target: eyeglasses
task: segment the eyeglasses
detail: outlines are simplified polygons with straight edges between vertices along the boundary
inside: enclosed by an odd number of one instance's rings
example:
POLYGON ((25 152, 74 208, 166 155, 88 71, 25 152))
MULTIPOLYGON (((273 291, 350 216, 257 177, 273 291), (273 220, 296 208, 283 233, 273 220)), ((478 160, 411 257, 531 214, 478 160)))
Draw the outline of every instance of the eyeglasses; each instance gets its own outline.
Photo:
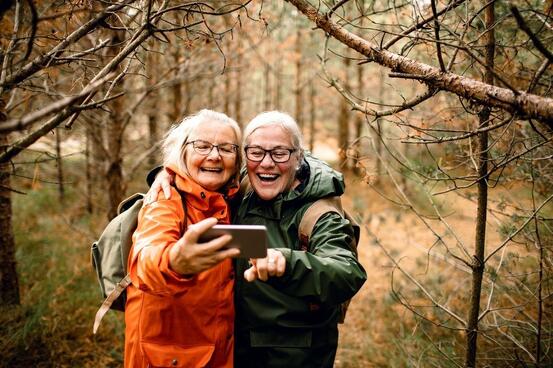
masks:
POLYGON ((245 149, 246 157, 249 161, 258 162, 262 162, 268 152, 272 160, 276 163, 283 163, 287 162, 290 158, 293 152, 297 151, 297 149, 283 148, 276 148, 269 150, 267 150, 258 146, 246 146, 245 149))
POLYGON ((232 156, 236 155, 237 151, 238 145, 229 143, 224 143, 217 145, 215 145, 207 141, 201 140, 196 140, 185 143, 185 145, 192 144, 193 148, 195 152, 201 155, 208 156, 212 152, 213 148, 216 148, 218 152, 221 156, 232 156))

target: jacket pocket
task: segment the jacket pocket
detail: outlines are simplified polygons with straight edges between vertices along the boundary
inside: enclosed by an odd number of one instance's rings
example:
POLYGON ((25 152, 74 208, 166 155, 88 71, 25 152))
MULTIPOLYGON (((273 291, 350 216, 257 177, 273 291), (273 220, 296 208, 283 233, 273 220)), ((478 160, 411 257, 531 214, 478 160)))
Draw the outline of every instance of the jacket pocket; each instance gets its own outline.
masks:
POLYGON ((142 342, 141 345, 144 356, 151 367, 175 367, 198 368, 206 367, 212 356, 214 351, 214 345, 190 346, 183 346, 167 344, 159 344, 142 342))
POLYGON ((296 348, 310 348, 312 343, 312 330, 299 330, 295 329, 290 331, 276 331, 272 330, 256 331, 250 331, 250 341, 251 347, 273 347, 296 348))

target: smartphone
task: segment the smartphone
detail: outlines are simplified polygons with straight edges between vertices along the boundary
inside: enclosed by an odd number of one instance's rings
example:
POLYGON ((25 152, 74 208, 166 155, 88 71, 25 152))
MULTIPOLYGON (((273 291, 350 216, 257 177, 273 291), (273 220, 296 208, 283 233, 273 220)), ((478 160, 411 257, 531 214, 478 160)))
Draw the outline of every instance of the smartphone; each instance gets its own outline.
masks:
POLYGON ((221 236, 225 234, 229 234, 233 237, 231 241, 226 247, 228 248, 232 247, 240 249, 240 258, 264 258, 267 254, 267 228, 263 225, 215 225, 200 236, 199 241, 200 243, 207 242, 213 239, 221 236))

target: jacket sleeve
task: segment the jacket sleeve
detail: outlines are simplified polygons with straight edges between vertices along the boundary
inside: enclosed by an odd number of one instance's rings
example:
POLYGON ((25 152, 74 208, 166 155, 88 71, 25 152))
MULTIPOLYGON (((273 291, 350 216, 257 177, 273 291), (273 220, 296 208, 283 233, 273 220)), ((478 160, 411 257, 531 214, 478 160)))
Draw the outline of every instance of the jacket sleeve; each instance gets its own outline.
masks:
POLYGON ((143 291, 163 295, 169 295, 183 292, 186 287, 194 283, 195 278, 182 277, 171 269, 169 265, 169 252, 176 242, 180 239, 185 217, 181 202, 181 198, 178 192, 172 188, 171 199, 167 200, 162 193, 156 201, 145 205, 140 211, 137 228, 133 236, 133 247, 128 267, 134 286, 143 291))
POLYGON ((350 247, 349 243, 353 236, 353 228, 349 222, 336 213, 329 213, 322 216, 316 224, 309 239, 309 252, 302 251, 285 248, 277 248, 287 258, 286 271, 282 278, 274 278, 270 280, 273 285, 284 293, 298 297, 304 297, 318 303, 336 305, 350 299, 361 287, 366 279, 366 273, 363 267, 358 261, 350 247))

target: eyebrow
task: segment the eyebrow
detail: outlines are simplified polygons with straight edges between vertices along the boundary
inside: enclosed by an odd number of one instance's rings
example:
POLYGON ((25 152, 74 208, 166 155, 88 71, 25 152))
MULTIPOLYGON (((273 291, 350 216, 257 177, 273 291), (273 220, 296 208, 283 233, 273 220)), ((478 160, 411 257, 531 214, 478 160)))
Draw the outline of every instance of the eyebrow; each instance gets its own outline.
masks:
POLYGON ((256 148, 261 148, 266 150, 283 149, 295 149, 292 147, 279 145, 271 148, 264 148, 263 146, 259 145, 247 145, 247 147, 256 148))

